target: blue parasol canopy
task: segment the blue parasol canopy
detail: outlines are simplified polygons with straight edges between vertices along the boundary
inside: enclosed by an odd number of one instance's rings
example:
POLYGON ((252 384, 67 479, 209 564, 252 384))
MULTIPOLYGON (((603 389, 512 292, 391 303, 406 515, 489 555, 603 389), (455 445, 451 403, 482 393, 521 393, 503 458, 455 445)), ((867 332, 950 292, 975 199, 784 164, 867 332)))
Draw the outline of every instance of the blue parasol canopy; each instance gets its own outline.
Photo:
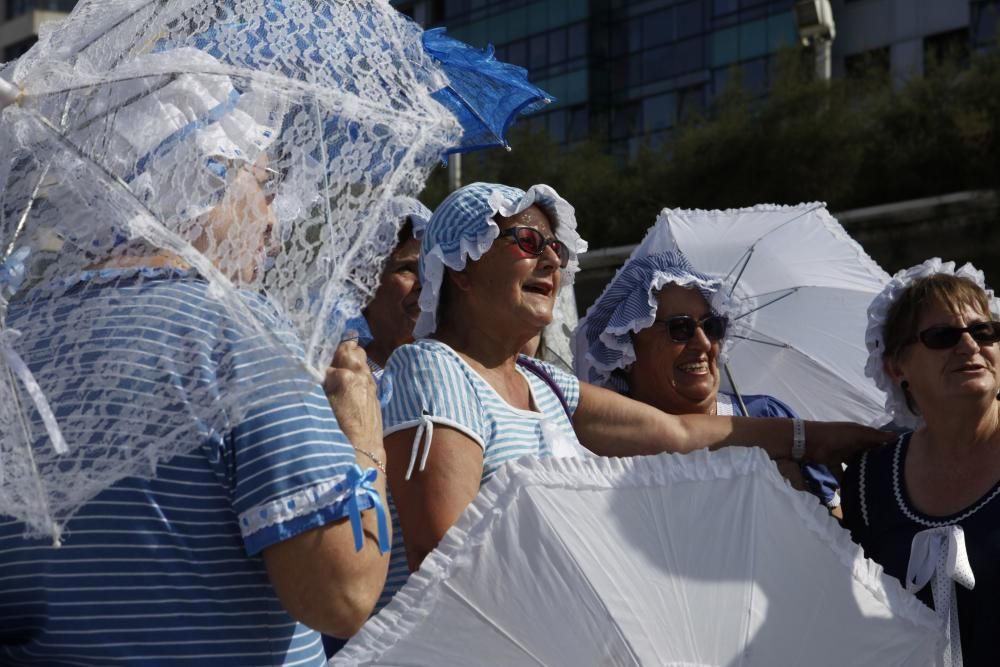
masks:
POLYGON ((465 131, 460 145, 446 150, 446 154, 466 152, 498 146, 509 147, 505 137, 509 128, 518 117, 537 111, 555 100, 552 96, 528 81, 528 72, 523 68, 496 60, 492 44, 481 50, 446 35, 444 28, 435 28, 422 33, 424 52, 436 61, 449 79, 449 85, 433 93, 432 97, 449 109, 465 131))

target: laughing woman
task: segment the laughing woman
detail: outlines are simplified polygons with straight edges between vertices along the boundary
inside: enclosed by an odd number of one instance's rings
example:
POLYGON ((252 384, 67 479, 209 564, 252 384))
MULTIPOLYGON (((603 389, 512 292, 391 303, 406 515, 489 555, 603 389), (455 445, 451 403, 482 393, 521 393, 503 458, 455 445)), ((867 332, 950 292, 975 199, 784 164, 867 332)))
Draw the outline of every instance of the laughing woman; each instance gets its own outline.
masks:
MULTIPOLYGON (((720 391, 720 369, 731 321, 726 313, 734 311, 720 296, 721 280, 696 271, 679 251, 666 250, 630 257, 578 325, 576 365, 579 377, 669 413, 792 418, 798 417, 787 404, 769 395, 740 396, 720 391)), ((808 464, 797 466, 790 462, 781 465, 783 474, 798 482, 799 478, 837 516, 840 502, 836 481, 825 467, 808 464)))
MULTIPOLYGON (((451 194, 432 215, 421 244, 421 313, 414 331, 418 341, 395 350, 385 371, 393 376, 394 394, 384 413, 389 482, 398 507, 409 568, 414 571, 476 495, 481 485, 503 462, 523 456, 620 456, 676 452, 741 443, 759 443, 775 458, 791 458, 794 449, 792 420, 671 415, 599 387, 589 385, 547 364, 519 355, 520 348, 550 322, 558 289, 569 287, 585 244, 577 233, 573 208, 551 188, 540 184, 523 191, 509 186, 474 183, 451 194)), ((833 460, 883 439, 882 433, 851 424, 809 424, 807 458, 814 461, 833 460)))

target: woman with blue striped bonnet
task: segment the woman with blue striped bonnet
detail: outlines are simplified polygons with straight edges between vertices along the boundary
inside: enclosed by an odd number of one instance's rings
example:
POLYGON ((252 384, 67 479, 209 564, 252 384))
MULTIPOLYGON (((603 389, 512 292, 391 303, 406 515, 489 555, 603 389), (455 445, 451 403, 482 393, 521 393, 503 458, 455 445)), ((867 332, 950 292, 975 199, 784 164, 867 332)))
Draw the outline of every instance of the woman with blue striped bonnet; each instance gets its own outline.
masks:
MULTIPOLYGON (((586 245, 577 232, 574 208, 550 186, 536 185, 524 190, 500 184, 472 183, 450 194, 431 215, 420 249, 421 311, 415 330, 416 342, 396 349, 385 368, 393 380, 393 396, 383 411, 389 483, 399 511, 407 562, 394 558, 389 575, 405 567, 413 572, 501 464, 522 456, 549 457, 623 456, 676 452, 750 442, 762 443, 773 458, 790 458, 793 444, 791 421, 696 415, 674 416, 596 385, 585 383, 549 364, 519 355, 520 348, 550 322, 558 290, 570 288, 586 245)), ((883 435, 854 424, 808 424, 807 460, 837 460, 859 448, 881 442, 883 435)))
MULTIPOLYGON (((576 373, 583 380, 599 385, 673 415, 694 414, 788 418, 798 418, 791 408, 777 398, 767 395, 741 395, 719 391, 731 320, 728 314, 733 311, 720 291, 721 278, 698 272, 681 252, 674 248, 644 247, 631 255, 583 318, 577 329, 576 373)), ((781 471, 798 487, 806 486, 833 512, 839 505, 838 483, 824 466, 780 462, 781 471)), ((651 230, 644 245, 653 237, 651 230)))

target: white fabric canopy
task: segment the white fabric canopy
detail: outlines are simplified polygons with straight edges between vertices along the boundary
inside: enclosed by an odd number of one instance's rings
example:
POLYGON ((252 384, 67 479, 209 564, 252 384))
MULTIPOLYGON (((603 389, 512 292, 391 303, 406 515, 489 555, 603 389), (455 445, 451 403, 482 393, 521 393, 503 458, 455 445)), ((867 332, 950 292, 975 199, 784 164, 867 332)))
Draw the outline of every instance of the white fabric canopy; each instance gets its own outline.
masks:
POLYGON ((942 631, 933 613, 870 560, 812 498, 791 489, 761 450, 734 448, 718 452, 623 459, 523 459, 500 470, 396 597, 333 659, 332 665, 663 665, 762 666, 933 665, 942 631))
MULTIPOLYGON (((768 394, 786 402, 801 417, 820 421, 841 420, 879 426, 890 420, 884 409, 885 395, 865 373, 867 307, 889 281, 889 277, 828 212, 823 203, 806 203, 795 206, 764 205, 730 210, 663 210, 654 226, 630 257, 634 258, 665 250, 680 250, 698 271, 720 278, 724 284, 713 299, 713 308, 730 317, 725 359, 741 394, 768 394)), ((724 375, 722 391, 735 390, 724 375)))

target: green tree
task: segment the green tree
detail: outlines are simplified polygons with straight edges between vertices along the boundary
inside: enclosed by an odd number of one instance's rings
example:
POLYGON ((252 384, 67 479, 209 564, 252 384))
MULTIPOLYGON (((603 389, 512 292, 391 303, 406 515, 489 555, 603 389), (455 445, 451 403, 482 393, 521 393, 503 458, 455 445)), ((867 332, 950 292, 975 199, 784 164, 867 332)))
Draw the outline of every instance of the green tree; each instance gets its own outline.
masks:
MULTIPOLYGON (((1000 171, 1000 53, 975 54, 966 67, 944 58, 925 75, 900 86, 891 85, 883 62, 852 69, 850 77, 827 82, 815 80, 810 55, 791 48, 779 54, 775 80, 765 100, 754 99, 738 85, 738 71, 729 77, 731 84, 703 116, 686 119, 664 145, 643 147, 631 161, 623 162, 609 155, 608 142, 601 136, 564 149, 544 135, 517 130, 511 136, 512 151, 496 150, 464 157, 463 181, 485 180, 523 187, 542 182, 553 186, 575 206, 582 233, 595 248, 639 241, 662 208, 730 208, 766 202, 792 204, 804 201, 826 201, 833 211, 974 189, 997 188, 1000 171)), ((439 169, 424 192, 425 203, 434 206, 446 195, 445 169, 439 169)))

